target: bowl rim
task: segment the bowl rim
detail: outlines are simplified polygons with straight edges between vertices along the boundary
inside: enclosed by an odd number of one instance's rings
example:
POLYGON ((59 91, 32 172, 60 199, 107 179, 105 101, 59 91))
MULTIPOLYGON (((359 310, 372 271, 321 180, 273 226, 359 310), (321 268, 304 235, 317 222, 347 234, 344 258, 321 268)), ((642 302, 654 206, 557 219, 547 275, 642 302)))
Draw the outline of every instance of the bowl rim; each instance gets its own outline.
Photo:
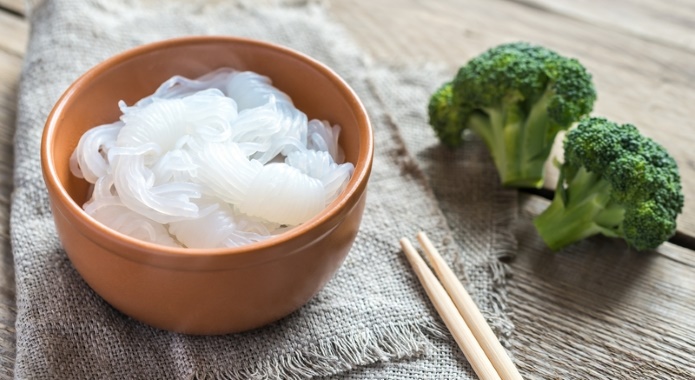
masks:
POLYGON ((40 150, 43 177, 49 191, 58 204, 53 205, 53 212, 59 212, 72 223, 76 223, 84 236, 103 248, 105 242, 109 242, 108 250, 135 261, 152 264, 152 256, 167 260, 180 260, 219 257, 247 257, 281 245, 287 249, 283 252, 275 252, 261 261, 272 261, 289 255, 304 245, 301 238, 306 232, 325 226, 324 234, 330 232, 358 202, 365 192, 372 165, 374 151, 373 130, 365 107, 349 84, 330 68, 312 57, 287 47, 265 41, 235 36, 187 36, 158 41, 138 46, 119 53, 97 64, 84 73, 65 90, 48 115, 43 132, 40 150), (212 43, 249 45, 279 52, 306 63, 330 81, 345 96, 345 100, 354 111, 359 129, 360 146, 353 174, 343 192, 321 212, 304 223, 274 237, 239 247, 225 248, 195 248, 169 247, 136 239, 111 229, 92 218, 72 198, 61 184, 53 159, 53 146, 64 109, 78 91, 106 71, 135 57, 162 49, 186 45, 207 44, 212 43), (99 237, 100 241, 90 234, 86 234, 86 230, 99 237), (130 249, 116 249, 119 245, 130 249), (141 254, 147 251, 148 257, 141 254))

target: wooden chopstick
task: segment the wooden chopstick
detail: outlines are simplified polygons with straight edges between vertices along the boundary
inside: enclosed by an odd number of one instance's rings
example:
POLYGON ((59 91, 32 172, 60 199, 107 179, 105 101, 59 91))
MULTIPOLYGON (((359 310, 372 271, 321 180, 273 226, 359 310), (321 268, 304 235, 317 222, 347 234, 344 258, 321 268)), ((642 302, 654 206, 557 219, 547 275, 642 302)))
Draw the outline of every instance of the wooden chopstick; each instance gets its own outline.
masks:
POLYGON ((413 269, 427 293, 432 303, 474 370, 481 380, 495 380, 500 379, 499 375, 461 316, 453 302, 435 276, 407 238, 402 238, 400 242, 404 252, 413 269))
POLYGON ((429 261, 444 287, 453 301, 461 315, 498 373, 502 380, 522 380, 520 373, 502 346, 475 303, 456 276, 440 255, 429 239, 424 233, 420 232, 417 237, 429 261))

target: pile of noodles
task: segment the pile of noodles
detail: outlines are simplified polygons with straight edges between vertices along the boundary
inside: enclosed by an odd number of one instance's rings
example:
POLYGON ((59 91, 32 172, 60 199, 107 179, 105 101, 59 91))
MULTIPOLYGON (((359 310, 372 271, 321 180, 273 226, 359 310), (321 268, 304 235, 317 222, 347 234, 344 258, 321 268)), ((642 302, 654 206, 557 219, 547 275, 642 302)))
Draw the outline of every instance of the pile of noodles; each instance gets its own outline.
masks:
POLYGON ((344 189, 355 167, 350 163, 344 163, 344 155, 338 144, 340 128, 325 121, 311 120, 294 106, 290 98, 272 85, 268 78, 255 73, 221 69, 194 80, 176 76, 163 83, 154 93, 131 106, 119 102, 122 115, 117 122, 92 128, 83 135, 71 158, 72 174, 93 183, 92 197, 84 205, 84 210, 98 221, 115 230, 135 238, 164 245, 197 248, 233 247, 266 239, 310 219, 326 207, 344 189))

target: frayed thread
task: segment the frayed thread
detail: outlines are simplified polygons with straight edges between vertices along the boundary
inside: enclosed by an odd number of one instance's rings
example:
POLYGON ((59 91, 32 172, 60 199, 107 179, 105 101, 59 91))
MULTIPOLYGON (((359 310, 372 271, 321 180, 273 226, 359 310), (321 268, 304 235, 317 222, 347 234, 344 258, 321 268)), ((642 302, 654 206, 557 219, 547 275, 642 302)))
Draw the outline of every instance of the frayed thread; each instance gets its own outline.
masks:
MULTIPOLYGON (((491 254, 484 264, 489 272, 491 281, 491 291, 489 297, 489 312, 485 313, 487 322, 507 349, 511 348, 511 338, 513 334, 514 326, 511 319, 511 309, 508 302, 507 280, 511 275, 511 267, 505 263, 511 261, 516 256, 517 242, 511 228, 517 217, 517 192, 499 187, 493 190, 493 202, 495 206, 493 210, 492 221, 491 254)), ((417 66, 370 66, 372 73, 380 70, 418 73, 415 77, 409 74, 405 80, 414 85, 427 85, 430 78, 444 77, 447 70, 444 66, 433 63, 427 63, 417 66), (428 71, 428 75, 421 74, 428 71)), ((403 153, 399 155, 401 169, 403 173, 420 178, 426 177, 405 146, 404 142, 400 141, 403 146, 403 153)), ((466 265, 461 254, 453 257, 453 264, 455 272, 460 279, 468 283, 466 265)), ((387 109, 385 101, 378 90, 378 86, 371 77, 367 83, 382 105, 387 109)), ((398 130, 397 123, 391 113, 387 111, 385 117, 388 123, 393 129, 398 130)), ((435 197, 434 193, 430 190, 431 194, 435 197)))
POLYGON ((271 360, 252 363, 246 366, 213 371, 201 371, 194 374, 193 379, 202 380, 235 379, 305 379, 315 377, 334 375, 354 368, 379 362, 385 362, 399 359, 424 356, 433 349, 432 339, 444 339, 447 335, 442 325, 432 322, 426 324, 392 325, 361 331, 351 335, 324 340, 313 346, 276 357, 271 360))

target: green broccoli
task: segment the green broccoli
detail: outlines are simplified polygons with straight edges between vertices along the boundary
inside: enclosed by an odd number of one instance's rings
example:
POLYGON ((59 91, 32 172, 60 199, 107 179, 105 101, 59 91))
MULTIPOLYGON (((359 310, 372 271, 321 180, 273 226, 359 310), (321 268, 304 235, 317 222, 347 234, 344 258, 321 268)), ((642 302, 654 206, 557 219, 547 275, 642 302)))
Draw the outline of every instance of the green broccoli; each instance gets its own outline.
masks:
POLYGON ((550 206, 533 221, 540 235, 551 249, 556 250, 574 242, 596 234, 622 238, 630 245, 639 250, 655 248, 674 234, 676 229, 676 218, 683 208, 683 197, 677 164, 664 148, 638 131, 632 124, 620 125, 602 118, 588 118, 581 121, 578 126, 567 133, 564 142, 564 162, 560 167, 560 173, 555 196, 550 206))
POLYGON ((568 129, 571 125, 592 110, 596 95, 591 76, 577 60, 563 57, 554 52, 542 47, 519 42, 497 46, 474 58, 459 70, 453 81, 445 84, 432 95, 428 109, 430 123, 441 141, 448 146, 459 146, 463 141, 462 133, 466 129, 471 129, 485 141, 496 165, 502 182, 506 186, 521 187, 539 187, 543 185, 544 164, 548 157, 554 140, 559 131, 568 129))

